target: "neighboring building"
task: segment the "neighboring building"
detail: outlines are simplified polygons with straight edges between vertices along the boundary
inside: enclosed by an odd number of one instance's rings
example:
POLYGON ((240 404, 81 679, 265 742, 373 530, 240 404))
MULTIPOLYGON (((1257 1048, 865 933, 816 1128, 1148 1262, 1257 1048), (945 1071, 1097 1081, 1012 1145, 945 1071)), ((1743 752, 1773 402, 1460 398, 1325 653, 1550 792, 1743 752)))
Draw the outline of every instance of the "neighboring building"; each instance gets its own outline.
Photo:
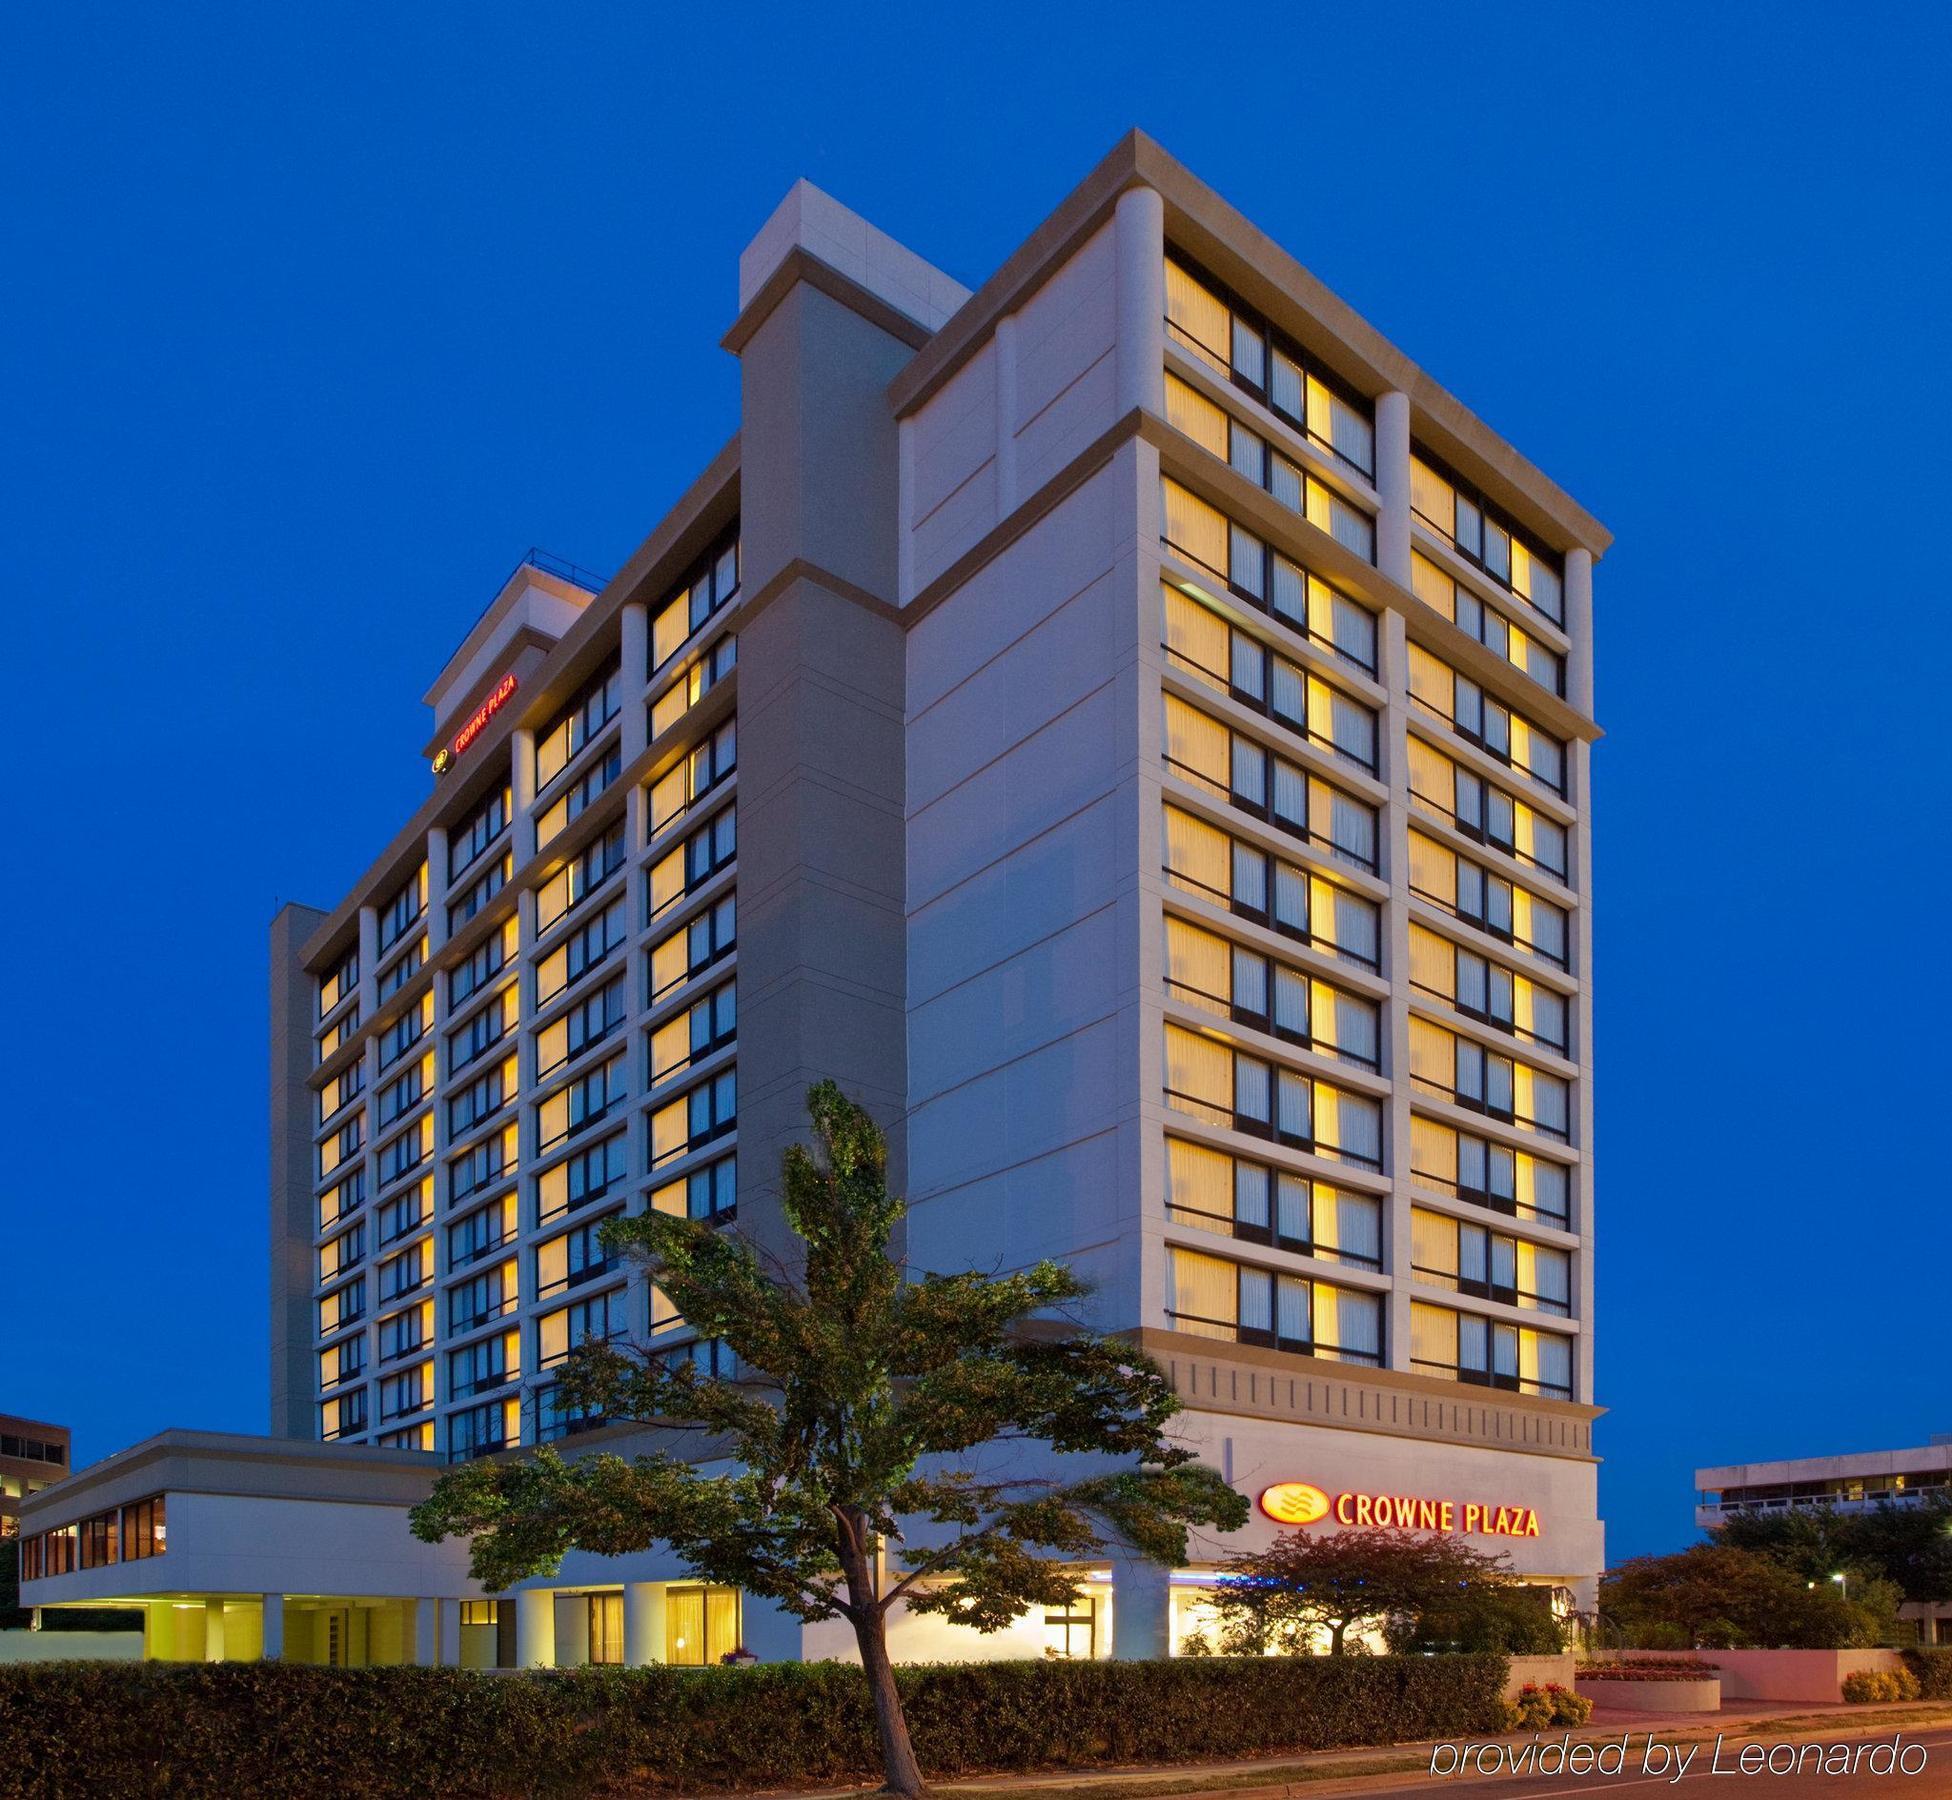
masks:
POLYGON ((21 1500, 67 1475, 70 1458, 70 1434, 68 1428, 19 1416, 0 1414, 0 1539, 17 1535, 21 1500))
MULTIPOLYGON (((1712 1531, 1733 1514, 1831 1509, 1850 1514, 1883 1505, 1941 1504, 1952 1498, 1952 1434, 1934 1435, 1924 1447, 1701 1468, 1695 1471, 1697 1525, 1712 1531)), ((1917 1622, 1922 1642, 1952 1644, 1952 1601, 1936 1605, 1908 1603, 1900 1609, 1902 1617, 1917 1622)))
MULTIPOLYGON (((1134 134, 973 295, 809 186, 797 185, 742 257, 730 348, 743 371, 740 429, 612 581, 530 561, 518 569, 430 688, 433 791, 332 910, 286 907, 272 926, 273 1431, 449 1461, 602 1427, 552 1404, 549 1372, 578 1341, 619 1332, 721 1362, 595 1242, 604 1218, 654 1205, 780 1240, 776 1174, 814 1079, 835 1076, 887 1126, 915 1264, 931 1269, 1061 1258, 1093 1281, 1096 1323, 1137 1334, 1187 1398, 1182 1432, 1249 1494, 1288 1484, 1349 1523, 1448 1520, 1587 1607, 1603 1560, 1593 1455, 1589 749, 1593 739, 1591 565, 1610 539, 1586 512, 1158 147, 1134 134)), ((828 1637, 678 1582, 659 1558, 578 1558, 520 1599, 518 1660, 711 1653, 733 1634, 772 1654, 826 1653, 828 1637)), ((986 1641, 919 1618, 897 1622, 896 1654, 1164 1652, 1223 1545, 1185 1571, 1098 1570, 1087 1607, 986 1641)), ((118 1578, 102 1566, 58 1591, 100 1597, 118 1578)), ((182 1477, 223 1492, 217 1452, 182 1477)), ((172 1559, 190 1528, 171 1493, 172 1559)), ((1264 1511, 1236 1545, 1283 1529, 1264 1511)))

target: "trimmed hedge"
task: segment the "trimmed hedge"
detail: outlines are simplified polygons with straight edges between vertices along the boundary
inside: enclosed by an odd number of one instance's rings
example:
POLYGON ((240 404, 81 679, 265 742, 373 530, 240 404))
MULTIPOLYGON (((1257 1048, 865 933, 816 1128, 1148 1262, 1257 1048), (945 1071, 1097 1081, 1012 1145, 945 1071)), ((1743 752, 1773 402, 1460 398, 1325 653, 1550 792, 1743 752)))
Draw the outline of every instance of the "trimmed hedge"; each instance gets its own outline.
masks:
POLYGON ((1952 1699, 1952 1647, 1913 1647, 1900 1652, 1906 1667, 1917 1680, 1923 1697, 1929 1699, 1952 1699))
MULTIPOLYGON (((701 1670, 582 1670, 503 1676, 410 1667, 345 1671, 274 1663, 193 1665, 56 1663, 0 1669, 0 1800, 308 1799, 325 1792, 340 1800, 513 1800, 813 1785, 879 1777, 880 1767, 866 1685, 857 1667, 831 1662, 701 1670)), ((908 1667, 897 1671, 918 1755, 931 1778, 1040 1767, 1169 1762, 1469 1735, 1503 1728, 1506 1659, 1496 1654, 1406 1657, 1208 1658, 1150 1662, 999 1662, 908 1667)))

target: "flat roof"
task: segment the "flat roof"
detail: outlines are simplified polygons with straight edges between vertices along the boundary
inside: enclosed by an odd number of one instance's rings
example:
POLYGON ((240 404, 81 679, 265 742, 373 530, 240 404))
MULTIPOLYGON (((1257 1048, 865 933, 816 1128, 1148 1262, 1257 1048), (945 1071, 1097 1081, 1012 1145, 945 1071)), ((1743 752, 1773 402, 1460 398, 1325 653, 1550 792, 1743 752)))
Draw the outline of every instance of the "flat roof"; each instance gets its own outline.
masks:
POLYGON ((1800 1481, 1952 1470, 1952 1441, 1904 1448, 1823 1455, 1696 1468, 1695 1485, 1699 1489, 1772 1485, 1800 1481))

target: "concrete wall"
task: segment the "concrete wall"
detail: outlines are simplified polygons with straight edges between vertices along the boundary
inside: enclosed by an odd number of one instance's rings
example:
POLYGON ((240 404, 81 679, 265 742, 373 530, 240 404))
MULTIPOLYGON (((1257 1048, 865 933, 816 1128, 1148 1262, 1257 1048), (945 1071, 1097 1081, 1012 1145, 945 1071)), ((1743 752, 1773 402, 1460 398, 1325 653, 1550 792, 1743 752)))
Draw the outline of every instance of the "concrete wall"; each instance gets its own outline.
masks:
POLYGON ((139 1631, 97 1632, 48 1628, 38 1631, 19 1629, 0 1630, 0 1666, 38 1662, 78 1660, 99 1661, 140 1661, 143 1650, 143 1634, 139 1631))
POLYGON ((1648 1660, 1705 1660, 1718 1666, 1723 1698, 1829 1703, 1841 1701, 1843 1678, 1858 1671, 1895 1671, 1905 1666, 1897 1651, 1876 1649, 1848 1650, 1743 1649, 1677 1652, 1633 1651, 1625 1654, 1648 1660))
POLYGON ((272 1435, 310 1439, 316 1436, 317 1365, 311 1348, 316 1327, 312 1297, 315 1273, 312 1245, 317 1226, 312 1143, 317 1104, 306 1082, 313 1065, 312 1025, 316 1014, 316 985, 299 960, 299 948, 327 917, 323 912, 293 903, 278 912, 270 932, 269 1149, 270 1429, 272 1435))

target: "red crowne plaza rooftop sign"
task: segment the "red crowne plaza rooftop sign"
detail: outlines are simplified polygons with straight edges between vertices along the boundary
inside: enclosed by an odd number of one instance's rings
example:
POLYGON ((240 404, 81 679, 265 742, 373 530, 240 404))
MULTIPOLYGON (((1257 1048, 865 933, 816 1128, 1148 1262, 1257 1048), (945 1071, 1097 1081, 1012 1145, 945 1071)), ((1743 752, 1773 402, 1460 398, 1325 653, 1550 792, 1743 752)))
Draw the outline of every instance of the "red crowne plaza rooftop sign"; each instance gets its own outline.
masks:
POLYGON ((455 735, 450 744, 436 753, 433 762, 434 773, 443 774, 456 758, 463 754, 486 727, 495 714, 515 692, 518 684, 516 674, 507 672, 455 735))

